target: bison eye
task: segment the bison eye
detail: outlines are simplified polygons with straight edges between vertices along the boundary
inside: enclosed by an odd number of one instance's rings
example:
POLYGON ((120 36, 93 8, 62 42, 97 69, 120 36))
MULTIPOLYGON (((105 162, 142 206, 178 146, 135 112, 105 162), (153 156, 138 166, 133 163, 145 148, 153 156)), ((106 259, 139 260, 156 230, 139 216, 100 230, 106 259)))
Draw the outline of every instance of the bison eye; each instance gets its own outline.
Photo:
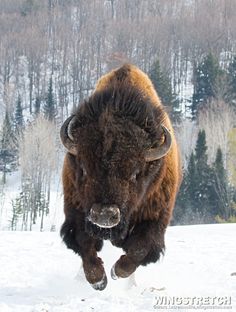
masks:
POLYGON ((87 172, 83 164, 81 162, 80 167, 80 178, 84 178, 87 174, 87 172))
POLYGON ((137 181, 140 174, 140 169, 139 171, 138 169, 134 171, 130 178, 130 179, 132 182, 136 182, 137 181))

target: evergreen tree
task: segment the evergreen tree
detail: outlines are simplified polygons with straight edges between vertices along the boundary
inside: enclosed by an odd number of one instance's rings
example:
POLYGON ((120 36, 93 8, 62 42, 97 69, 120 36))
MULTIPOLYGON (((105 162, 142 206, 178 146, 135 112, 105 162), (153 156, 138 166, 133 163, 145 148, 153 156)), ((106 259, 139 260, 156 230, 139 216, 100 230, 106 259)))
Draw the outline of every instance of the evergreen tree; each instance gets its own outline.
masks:
POLYGON ((38 116, 40 112, 41 104, 40 98, 38 97, 36 97, 35 102, 35 115, 38 116))
POLYGON ((207 163, 207 150, 206 139, 206 135, 205 130, 200 130, 198 134, 198 136, 195 149, 195 157, 198 167, 199 169, 199 167, 203 168, 207 163))
POLYGON ((214 166, 215 171, 217 174, 217 175, 221 181, 226 181, 226 170, 224 168, 223 161, 223 157, 221 148, 219 147, 217 150, 216 158, 213 166, 214 166))
POLYGON ((6 149, 9 145, 12 146, 12 133, 13 133, 12 129, 12 125, 10 117, 8 111, 5 112, 5 117, 3 123, 2 131, 1 144, 1 148, 6 149))
POLYGON ((210 167, 207 163, 207 154, 206 135, 204 130, 200 130, 198 134, 195 151, 196 179, 195 177, 196 189, 193 199, 196 211, 199 217, 202 222, 209 222, 212 215, 212 205, 211 201, 212 193, 212 171, 210 167))
POLYGON ((14 134, 12 122, 8 112, 6 111, 2 129, 1 133, 0 148, 0 169, 3 173, 3 184, 7 183, 6 182, 6 173, 15 169, 15 168, 17 161, 16 140, 14 134))
POLYGON ((208 54, 199 65, 195 68, 194 73, 194 88, 192 108, 192 116, 195 120, 198 110, 210 99, 216 97, 217 84, 219 80, 220 75, 222 75, 222 71, 216 58, 212 54, 208 54))
POLYGON ((149 73, 150 78, 161 100, 163 104, 164 105, 168 107, 170 111, 170 115, 172 120, 177 121, 180 119, 180 115, 179 104, 177 97, 173 94, 172 90, 171 81, 167 74, 162 71, 160 65, 159 61, 158 60, 153 63, 153 64, 151 69, 149 73))
POLYGON ((230 201, 228 189, 228 184, 226 171, 223 164, 223 160, 222 151, 220 147, 217 150, 216 158, 214 164, 213 163, 214 183, 214 196, 213 200, 214 206, 214 213, 215 217, 217 215, 224 218, 228 218, 229 216, 230 205, 230 201))
POLYGON ((14 122, 15 126, 15 131, 18 132, 21 130, 22 130, 24 124, 23 111, 21 103, 21 98, 19 94, 17 101, 15 113, 15 118, 14 122))
POLYGON ((179 192, 176 203, 176 206, 174 210, 174 223, 177 224, 189 224, 194 223, 195 219, 194 210, 195 212, 194 205, 194 198, 196 190, 196 170, 194 153, 192 152, 189 159, 188 166, 185 172, 184 171, 183 179, 179 192))
POLYGON ((51 121, 53 121, 55 119, 56 113, 55 102, 53 93, 52 78, 51 76, 49 83, 49 86, 46 101, 44 107, 44 112, 45 118, 46 118, 51 121))

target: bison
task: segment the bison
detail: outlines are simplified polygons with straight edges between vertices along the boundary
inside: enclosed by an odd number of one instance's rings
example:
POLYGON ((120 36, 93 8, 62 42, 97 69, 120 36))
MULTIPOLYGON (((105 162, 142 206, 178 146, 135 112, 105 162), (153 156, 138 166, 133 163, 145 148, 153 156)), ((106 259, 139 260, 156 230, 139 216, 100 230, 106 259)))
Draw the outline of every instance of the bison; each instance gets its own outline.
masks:
POLYGON ((127 63, 120 68, 110 72, 102 77, 98 82, 94 92, 88 99, 81 103, 72 115, 62 125, 60 134, 62 142, 68 151, 64 159, 63 174, 64 204, 65 220, 61 228, 61 235, 66 246, 81 256, 85 275, 87 280, 95 289, 102 290, 107 286, 107 279, 102 260, 98 257, 97 252, 102 249, 104 239, 109 239, 112 244, 123 249, 125 254, 120 257, 111 270, 111 275, 113 279, 129 277, 140 265, 146 265, 159 259, 165 248, 164 237, 165 231, 170 221, 181 178, 179 154, 171 122, 148 76, 136 67, 127 63))

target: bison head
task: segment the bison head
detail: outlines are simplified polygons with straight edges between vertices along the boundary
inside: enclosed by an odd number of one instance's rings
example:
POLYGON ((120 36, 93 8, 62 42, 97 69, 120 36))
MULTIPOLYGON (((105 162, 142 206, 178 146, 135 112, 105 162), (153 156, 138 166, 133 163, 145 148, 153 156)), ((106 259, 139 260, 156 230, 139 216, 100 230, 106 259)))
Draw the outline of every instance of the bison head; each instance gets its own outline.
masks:
POLYGON ((93 235, 102 238, 108 238, 125 237, 133 214, 138 210, 154 180, 157 179, 162 166, 162 159, 168 152, 171 146, 171 136, 169 130, 162 124, 164 111, 160 108, 155 107, 139 94, 132 94, 125 98, 114 93, 107 96, 95 94, 86 102, 81 105, 76 113, 68 118, 61 127, 61 139, 71 156, 78 198, 86 218, 87 228, 93 235))

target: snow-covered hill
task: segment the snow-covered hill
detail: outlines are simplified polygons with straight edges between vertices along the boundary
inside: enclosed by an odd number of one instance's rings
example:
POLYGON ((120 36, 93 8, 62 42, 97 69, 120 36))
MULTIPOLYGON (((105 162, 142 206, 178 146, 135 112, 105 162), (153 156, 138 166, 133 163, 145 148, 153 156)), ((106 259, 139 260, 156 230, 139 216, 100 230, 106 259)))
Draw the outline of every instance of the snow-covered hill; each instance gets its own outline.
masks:
MULTIPOLYGON (((166 236, 166 255, 159 263, 139 268, 136 273, 136 280, 137 286, 130 287, 130 280, 124 280, 114 281, 110 278, 106 289, 102 292, 96 291, 84 280, 83 274, 78 273, 81 262, 79 258, 63 245, 58 233, 16 232, 0 232, 0 312, 84 312, 89 311, 108 312, 123 312, 158 311, 158 306, 168 311, 175 311, 179 305, 182 311, 190 311, 191 303, 201 311, 199 308, 204 299, 205 307, 213 305, 223 311, 224 306, 236 312, 236 224, 228 224, 226 225, 212 225, 169 227, 166 236), (176 307, 172 309, 165 304, 167 299, 175 300, 176 307)), ((107 241, 101 254, 104 261, 108 277, 112 265, 123 251, 114 247, 107 241)))

